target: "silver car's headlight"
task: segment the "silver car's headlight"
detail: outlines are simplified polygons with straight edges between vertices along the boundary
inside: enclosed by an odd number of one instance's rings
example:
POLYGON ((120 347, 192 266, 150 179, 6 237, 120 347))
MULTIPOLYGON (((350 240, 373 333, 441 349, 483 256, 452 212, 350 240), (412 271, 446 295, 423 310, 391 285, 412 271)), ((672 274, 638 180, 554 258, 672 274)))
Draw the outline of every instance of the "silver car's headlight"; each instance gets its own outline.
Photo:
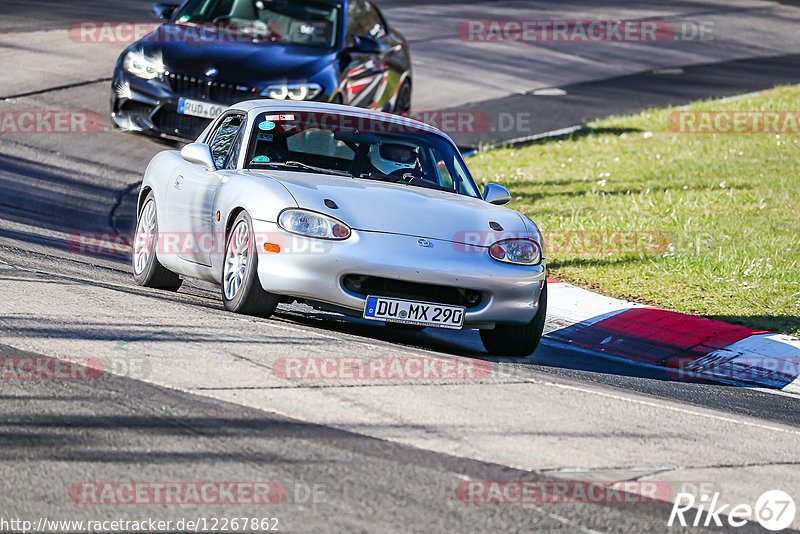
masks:
POLYGON ((123 61, 123 65, 125 70, 137 77, 150 80, 160 77, 165 71, 165 67, 160 56, 151 56, 146 54, 141 50, 135 50, 127 53, 123 61))
POLYGON ((536 241, 529 239, 509 239, 495 243, 489 249, 489 253, 492 258, 498 261, 512 264, 534 266, 540 264, 542 259, 541 248, 536 241))
POLYGON ((289 232, 309 237, 333 240, 344 240, 350 237, 351 233, 350 227, 341 221, 323 214, 311 211, 300 209, 287 209, 282 212, 277 220, 280 227, 289 232))
POLYGON ((268 86, 260 95, 279 100, 284 100, 289 99, 295 101, 309 100, 315 98, 322 90, 321 85, 314 83, 293 83, 289 84, 278 84, 268 86))

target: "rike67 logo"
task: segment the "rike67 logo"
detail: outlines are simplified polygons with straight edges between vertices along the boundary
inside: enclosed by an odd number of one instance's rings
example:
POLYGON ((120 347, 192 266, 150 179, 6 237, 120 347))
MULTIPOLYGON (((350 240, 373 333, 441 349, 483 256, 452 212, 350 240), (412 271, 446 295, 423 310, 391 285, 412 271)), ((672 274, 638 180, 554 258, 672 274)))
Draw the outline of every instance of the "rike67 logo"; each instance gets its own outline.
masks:
POLYGON ((764 528, 771 531, 778 531, 788 528, 793 522, 796 512, 796 506, 791 496, 780 490, 770 490, 762 494, 756 501, 754 506, 747 504, 720 504, 720 494, 716 492, 712 494, 703 494, 698 497, 690 493, 678 493, 675 498, 672 510, 670 514, 667 526, 671 527, 676 524, 685 527, 690 526, 697 527, 722 526, 739 527, 746 525, 749 519, 754 519, 764 528))

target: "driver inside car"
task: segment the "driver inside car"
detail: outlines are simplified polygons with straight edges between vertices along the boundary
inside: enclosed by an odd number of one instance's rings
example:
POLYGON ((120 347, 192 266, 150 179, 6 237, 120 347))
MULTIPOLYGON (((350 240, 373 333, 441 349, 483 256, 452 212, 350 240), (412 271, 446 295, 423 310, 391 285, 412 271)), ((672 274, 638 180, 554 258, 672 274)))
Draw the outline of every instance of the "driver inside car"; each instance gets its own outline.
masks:
POLYGON ((385 175, 393 176, 403 178, 407 176, 418 178, 425 178, 419 169, 418 154, 418 147, 414 147, 397 143, 383 143, 370 146, 369 159, 371 164, 375 170, 385 175))

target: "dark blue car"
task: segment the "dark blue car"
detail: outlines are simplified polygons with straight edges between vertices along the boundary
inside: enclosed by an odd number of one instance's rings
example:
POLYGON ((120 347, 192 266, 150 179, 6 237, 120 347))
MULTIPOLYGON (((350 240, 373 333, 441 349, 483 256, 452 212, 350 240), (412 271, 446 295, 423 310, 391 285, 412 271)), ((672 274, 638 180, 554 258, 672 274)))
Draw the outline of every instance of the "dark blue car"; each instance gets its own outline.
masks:
POLYGON ((196 138, 210 121, 230 105, 243 100, 265 98, 332 102, 404 114, 410 112, 412 84, 410 58, 406 39, 388 24, 375 4, 369 0, 189 0, 181 4, 156 4, 153 9, 166 22, 152 33, 125 49, 117 62, 113 76, 111 109, 114 122, 119 128, 165 137, 196 138))

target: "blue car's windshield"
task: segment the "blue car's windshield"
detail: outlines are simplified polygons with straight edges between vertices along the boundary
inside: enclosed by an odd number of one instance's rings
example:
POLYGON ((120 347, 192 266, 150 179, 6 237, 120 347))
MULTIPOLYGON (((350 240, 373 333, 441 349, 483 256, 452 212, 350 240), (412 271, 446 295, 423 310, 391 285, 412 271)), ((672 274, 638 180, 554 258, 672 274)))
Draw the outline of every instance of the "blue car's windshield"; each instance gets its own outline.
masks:
POLYGON ((385 119, 333 113, 279 112, 260 114, 254 125, 247 158, 247 168, 276 167, 300 171, 329 171, 361 178, 401 183, 453 192, 477 198, 481 196, 460 154, 447 139, 438 134, 420 129, 418 125, 403 117, 387 115, 385 119))
POLYGON ((340 17, 338 6, 299 0, 191 0, 173 17, 176 24, 194 24, 207 25, 212 24, 219 27, 220 31, 242 34, 249 38, 291 44, 297 44, 331 48, 335 46, 340 17))

